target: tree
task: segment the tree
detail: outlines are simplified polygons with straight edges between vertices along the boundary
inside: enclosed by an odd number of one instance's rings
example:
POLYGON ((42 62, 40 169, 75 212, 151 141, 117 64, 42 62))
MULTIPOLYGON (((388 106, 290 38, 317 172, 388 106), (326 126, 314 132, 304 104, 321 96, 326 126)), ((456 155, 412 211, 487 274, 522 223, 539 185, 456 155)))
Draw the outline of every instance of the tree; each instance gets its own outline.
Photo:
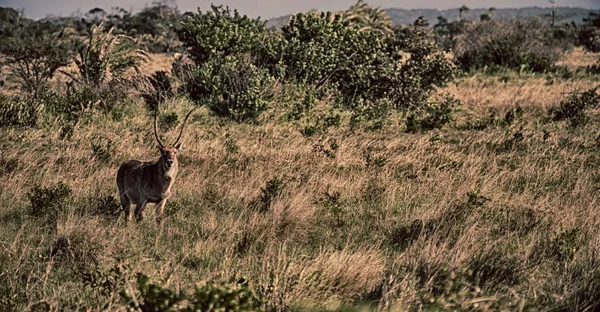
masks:
POLYGON ((370 7, 367 3, 362 0, 358 0, 357 3, 352 6, 346 11, 342 12, 342 20, 348 22, 351 27, 356 27, 361 31, 376 31, 388 36, 393 35, 392 21, 384 10, 379 7, 374 8, 370 7))
POLYGON ((462 21, 463 17, 463 15, 466 11, 467 12, 471 10, 465 5, 462 5, 459 9, 459 17, 462 21))
POLYGON ((39 98, 43 92, 47 90, 49 81, 54 75, 59 68, 68 64, 69 56, 69 47, 62 37, 63 33, 48 34, 43 32, 26 29, 5 40, 0 47, 0 53, 4 59, 2 64, 7 66, 10 73, 17 78, 23 90, 29 93, 35 98, 39 98))
POLYGON ((548 1, 552 4, 551 19, 551 26, 553 27, 555 26, 556 16, 556 6, 557 0, 550 0, 548 1))
POLYGON ((581 29, 578 35, 579 43, 584 46, 585 50, 596 53, 600 51, 600 14, 592 12, 590 12, 588 17, 584 19, 584 25, 581 26, 581 29))
POLYGON ((416 21, 412 24, 415 26, 420 27, 428 27, 430 25, 428 21, 423 17, 425 16, 419 16, 416 21))
POLYGON ((105 83, 111 80, 120 78, 129 69, 133 69, 139 72, 139 66, 147 60, 147 56, 145 52, 138 48, 133 38, 123 35, 117 35, 113 34, 114 27, 105 32, 104 24, 101 24, 93 27, 86 41, 80 43, 77 49, 77 56, 73 59, 79 71, 74 75, 65 71, 60 71, 72 78, 75 83, 93 88, 99 88, 105 83))

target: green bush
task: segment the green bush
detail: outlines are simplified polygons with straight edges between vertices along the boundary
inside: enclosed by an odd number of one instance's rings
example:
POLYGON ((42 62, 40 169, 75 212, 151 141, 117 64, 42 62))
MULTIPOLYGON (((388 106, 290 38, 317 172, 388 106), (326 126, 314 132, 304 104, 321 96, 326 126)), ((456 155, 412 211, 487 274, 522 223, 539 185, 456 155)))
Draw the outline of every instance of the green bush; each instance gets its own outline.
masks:
POLYGON ((30 98, 29 99, 16 96, 14 97, 10 97, 0 93, 0 127, 15 126, 34 126, 36 123, 38 115, 38 108, 39 106, 38 101, 30 98))
POLYGON ((243 279, 233 286, 221 285, 216 285, 212 283, 204 283, 195 287, 194 293, 179 292, 153 284, 148 277, 142 274, 138 274, 135 301, 133 295, 123 288, 121 295, 124 301, 131 309, 145 311, 224 311, 258 311, 261 303, 255 297, 252 291, 249 290, 247 282, 243 279))
POLYGON ((252 19, 244 15, 240 15, 237 10, 232 11, 227 7, 211 5, 211 10, 204 13, 200 10, 196 13, 191 14, 180 23, 176 30, 179 39, 187 50, 191 58, 198 66, 212 60, 221 60, 233 56, 242 56, 248 53, 258 51, 258 48, 261 44, 261 37, 266 31, 265 23, 258 19, 252 19))
POLYGON ((61 182, 59 182, 55 187, 40 187, 38 184, 26 193, 30 203, 28 214, 34 217, 42 220, 46 225, 55 226, 58 218, 61 214, 65 212, 68 205, 72 198, 72 191, 69 186, 61 182))
POLYGON ((272 63, 285 70, 286 80, 320 86, 326 84, 339 93, 342 106, 355 110, 360 110, 389 101, 395 109, 405 109, 412 106, 421 106, 436 88, 445 86, 453 77, 454 72, 452 65, 428 39, 426 33, 418 27, 397 28, 393 35, 388 37, 377 31, 360 31, 341 19, 339 15, 328 13, 319 14, 299 14, 291 19, 288 25, 282 27, 282 36, 278 60, 272 63))
POLYGON ((600 14, 592 12, 590 12, 588 18, 584 19, 584 24, 581 29, 578 35, 579 40, 579 44, 583 46, 588 51, 598 53, 596 52, 600 52, 600 14))
POLYGON ((42 99, 48 112, 62 118, 66 121, 75 123, 78 122, 85 113, 95 110, 99 110, 105 113, 113 112, 117 108, 119 103, 123 102, 128 96, 127 90, 124 85, 116 82, 111 82, 106 85, 95 88, 85 85, 71 85, 65 94, 54 92, 49 92, 44 95, 42 99))
POLYGON ((204 104, 219 116, 227 117, 239 122, 255 120, 267 107, 268 101, 272 95, 270 91, 274 81, 267 70, 261 69, 254 65, 246 58, 241 59, 213 60, 191 69, 189 81, 185 82, 184 87, 192 100, 199 104, 204 104))
POLYGON ((558 107, 550 109, 549 113, 553 121, 569 120, 572 126, 577 126, 586 123, 589 119, 585 112, 588 109, 600 106, 600 96, 597 92, 598 88, 594 88, 579 94, 574 94, 562 101, 558 107))
POLYGON ((547 43, 548 29, 542 22, 536 19, 504 21, 495 20, 483 22, 468 26, 458 40, 455 52, 457 63, 465 70, 489 69, 494 70, 501 68, 519 70, 525 69, 535 72, 547 72, 552 70, 556 61, 560 58, 560 48, 547 43))
POLYGON ((148 87, 141 95, 146 105, 146 108, 150 111, 154 111, 158 109, 159 104, 163 103, 166 100, 174 95, 174 93, 171 81, 166 71, 161 70, 153 73, 151 76, 147 77, 148 87))
POLYGON ((455 109, 459 102, 453 99, 445 99, 444 101, 438 102, 431 102, 417 111, 409 114, 406 123, 406 132, 415 133, 420 131, 424 132, 440 128, 452 121, 452 116, 455 109))
POLYGON ((214 5, 212 12, 194 14, 179 25, 178 34, 196 64, 184 85, 190 97, 200 103, 205 102, 218 114, 240 120, 255 118, 264 108, 263 92, 269 92, 268 83, 275 77, 286 83, 314 86, 315 91, 329 90, 337 97, 339 106, 356 111, 386 111, 376 107, 383 104, 398 109, 423 106, 430 95, 438 88, 444 86, 453 79, 454 70, 452 65, 428 38, 427 34, 418 27, 399 28, 389 36, 375 28, 362 29, 350 25, 350 21, 338 14, 326 13, 316 14, 312 13, 293 16, 288 24, 283 26, 280 33, 266 31, 262 23, 214 5))

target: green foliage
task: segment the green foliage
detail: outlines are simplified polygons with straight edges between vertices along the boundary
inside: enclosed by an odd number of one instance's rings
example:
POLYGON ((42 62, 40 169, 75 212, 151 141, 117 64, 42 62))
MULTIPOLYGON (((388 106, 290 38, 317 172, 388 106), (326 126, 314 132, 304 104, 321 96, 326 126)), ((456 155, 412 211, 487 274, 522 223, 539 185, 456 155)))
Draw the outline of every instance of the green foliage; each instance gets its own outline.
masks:
POLYGON ((147 56, 145 52, 138 48, 133 38, 123 35, 117 35, 113 33, 114 27, 105 32, 105 28, 103 24, 93 27, 86 40, 78 43, 77 51, 77 55, 74 59, 78 72, 74 75, 64 71, 62 72, 72 78, 74 82, 92 88, 97 89, 109 82, 122 78, 124 74, 127 70, 132 69, 139 73, 139 67, 147 60, 147 56))
POLYGON ((163 131, 167 131, 175 128, 178 124, 179 119, 177 113, 173 112, 169 114, 160 115, 159 124, 161 128, 163 131))
POLYGON ((236 10, 232 12, 227 8, 212 5, 212 10, 205 13, 201 11, 186 18, 176 30, 179 38, 187 49, 191 59, 195 62, 196 66, 191 67, 183 84, 183 89, 189 94, 190 98, 201 105, 205 104, 217 115, 230 118, 237 121, 248 121, 255 120, 267 107, 267 102, 269 98, 269 90, 274 81, 267 71, 258 66, 256 55, 262 48, 261 40, 267 34, 265 24, 259 19, 253 19, 240 15, 236 10))
POLYGON ((370 109, 387 101, 391 102, 393 107, 398 109, 422 105, 424 100, 437 88, 445 85, 453 76, 452 64, 444 58, 434 45, 428 42, 426 34, 416 26, 398 29, 388 38, 375 31, 359 31, 342 20, 340 16, 323 13, 319 16, 312 14, 299 14, 293 17, 288 25, 282 27, 282 49, 277 63, 284 69, 288 80, 319 86, 327 84, 340 93, 341 97, 340 101, 343 106, 355 110, 370 109))
POLYGON ((44 224, 55 227, 59 216, 66 211, 67 208, 72 199, 72 191, 69 186, 61 182, 59 182, 55 187, 42 187, 36 185, 28 191, 27 196, 30 203, 28 210, 29 215, 42 220, 44 224))
POLYGON ((448 98, 440 102, 429 102, 425 107, 419 108, 417 112, 412 112, 408 115, 406 123, 406 132, 413 133, 420 132, 426 132, 431 130, 440 128, 452 121, 452 116, 455 109, 460 103, 456 99, 448 98))
POLYGON ((17 126, 33 126, 36 124, 38 113, 39 102, 34 99, 18 97, 19 96, 10 97, 0 93, 0 127, 17 126))
POLYGON ((560 106, 555 108, 550 109, 549 114, 554 121, 569 120, 573 127, 586 123, 589 119, 585 112, 588 109, 600 107, 600 96, 597 92, 598 88, 594 88, 580 94, 573 94, 569 97, 561 102, 560 106))
MULTIPOLYGON (((183 22, 177 32, 196 64, 184 86, 191 98, 200 103, 204 101, 219 115, 231 117, 236 120, 254 119, 266 106, 262 92, 267 92, 271 77, 281 78, 284 82, 313 86, 315 93, 325 88, 338 95, 338 103, 343 107, 357 111, 386 111, 388 107, 399 109, 422 106, 432 93, 453 79, 454 71, 453 66, 427 37, 426 33, 418 27, 399 28, 392 33, 373 27, 354 27, 351 21, 357 22, 359 15, 346 19, 341 15, 328 12, 319 14, 311 13, 294 15, 288 24, 282 27, 280 34, 268 32, 260 20, 252 20, 228 9, 213 6, 212 12, 194 14, 183 22)), ((304 103, 289 117, 297 119, 312 106, 312 94, 306 94, 304 103)))
POLYGON ((184 87, 191 99, 200 104, 206 104, 217 116, 227 117, 239 122, 255 120, 267 107, 268 100, 271 96, 270 89, 274 82, 267 70, 261 69, 251 63, 247 58, 238 60, 234 59, 224 60, 213 60, 191 70, 189 81, 185 82, 184 87))
POLYGON ((455 52, 456 61, 464 70, 487 69, 497 69, 502 68, 518 70, 526 69, 535 72, 547 72, 553 69, 555 62, 560 58, 560 48, 546 44, 547 28, 543 23, 535 19, 528 20, 504 21, 493 20, 468 26, 458 40, 455 52))
POLYGON ((141 93, 141 95, 144 100, 146 107, 149 111, 153 111, 157 110, 159 105, 169 98, 173 97, 174 93, 171 81, 166 71, 162 70, 154 72, 150 77, 147 77, 148 86, 147 90, 141 93))
POLYGON ((227 7, 211 5, 211 10, 204 13, 199 9, 198 12, 190 15, 182 21, 176 31, 179 38, 187 49, 191 58, 197 65, 201 65, 211 60, 220 60, 234 56, 238 57, 257 50, 260 45, 262 35, 266 33, 266 27, 260 19, 252 19, 244 15, 240 15, 237 10, 232 11, 227 7))
POLYGON ((114 152, 113 147, 113 143, 110 139, 106 140, 100 138, 95 141, 91 143, 91 147, 94 158, 99 161, 103 162, 107 162, 111 160, 113 156, 114 152))
POLYGON ((591 52, 600 52, 600 14, 592 12, 590 12, 588 18, 584 19, 584 25, 582 26, 578 36, 579 38, 579 44, 583 45, 585 49, 591 52))
POLYGON ((253 293, 249 288, 245 279, 240 280, 237 284, 232 286, 222 285, 216 285, 212 283, 203 283, 195 287, 194 293, 179 292, 151 283, 150 278, 142 274, 138 274, 136 286, 137 294, 132 294, 124 289, 120 292, 124 302, 132 309, 145 312, 156 311, 164 312, 171 311, 259 311, 260 303, 255 297, 253 293))
POLYGON ((2 60, 0 64, 7 66, 9 73, 16 77, 22 91, 29 93, 35 98, 39 98, 48 88, 49 81, 54 75, 58 68, 68 64, 69 56, 69 46, 62 37, 62 33, 48 34, 44 32, 38 32, 31 30, 25 29, 4 40, 0 48, 0 55, 2 55, 2 60))

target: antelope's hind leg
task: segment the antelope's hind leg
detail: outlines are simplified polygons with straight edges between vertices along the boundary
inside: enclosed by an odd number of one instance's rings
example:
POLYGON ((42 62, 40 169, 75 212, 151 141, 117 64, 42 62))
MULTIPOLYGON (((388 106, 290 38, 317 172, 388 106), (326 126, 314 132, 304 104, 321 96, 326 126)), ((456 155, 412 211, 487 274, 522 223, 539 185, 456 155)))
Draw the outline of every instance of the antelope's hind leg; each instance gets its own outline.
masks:
POLYGON ((141 221, 143 220, 143 213, 146 207, 147 203, 147 201, 142 201, 144 202, 139 202, 136 206, 135 213, 136 217, 136 221, 140 222, 141 221))
POLYGON ((120 200, 122 208, 125 213, 126 220, 127 222, 131 221, 131 202, 128 197, 124 194, 121 194, 120 196, 120 200))

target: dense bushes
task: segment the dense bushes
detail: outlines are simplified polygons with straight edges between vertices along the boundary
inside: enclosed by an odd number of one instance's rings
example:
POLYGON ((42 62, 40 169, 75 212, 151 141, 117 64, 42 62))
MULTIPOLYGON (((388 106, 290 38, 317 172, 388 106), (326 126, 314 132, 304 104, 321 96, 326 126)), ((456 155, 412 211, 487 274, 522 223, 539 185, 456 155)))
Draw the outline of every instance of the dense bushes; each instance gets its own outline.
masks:
POLYGON ((211 5, 211 10, 204 13, 199 9, 197 14, 192 14, 183 20, 176 31, 179 38, 187 49, 191 59, 199 66, 210 60, 214 60, 223 59, 232 56, 240 56, 250 52, 257 51, 261 36, 265 35, 266 29, 264 23, 259 19, 251 19, 244 15, 240 15, 237 10, 232 11, 227 7, 211 5))
POLYGON ((560 58, 560 48, 546 44, 547 29, 541 21, 534 19, 528 20, 504 21, 487 21, 468 26, 458 40, 455 52, 457 63, 465 70, 483 69, 487 68, 492 69, 503 68, 520 70, 525 69, 537 72, 545 72, 553 69, 555 62, 560 58))
POLYGON ((380 105, 401 109, 424 106, 435 89, 443 86, 453 78, 453 66, 418 27, 399 28, 390 37, 377 30, 371 31, 350 26, 341 16, 328 13, 299 14, 291 18, 288 25, 283 26, 280 33, 268 31, 260 20, 253 20, 224 8, 213 6, 212 11, 194 14, 182 22, 177 32, 195 65, 183 87, 196 102, 207 105, 220 116, 228 116, 238 121, 256 118, 266 106, 271 81, 278 78, 281 82, 313 86, 319 89, 326 89, 335 96, 340 107, 360 111, 380 105))
POLYGON ((592 12, 588 18, 584 19, 585 23, 579 33, 579 43, 587 50, 591 52, 600 52, 600 15, 592 12))
POLYGON ((247 58, 243 59, 228 58, 223 61, 212 60, 192 69, 190 73, 190 80, 186 82, 184 87, 191 99, 199 103, 204 104, 219 116, 229 117, 237 121, 245 121, 255 119, 261 112, 265 110, 270 86, 274 80, 265 69, 261 69, 250 62, 247 58))
POLYGON ((588 109, 596 108, 600 106, 600 96, 597 92, 598 88, 594 88, 581 93, 573 94, 569 97, 561 102, 559 106, 551 109, 549 113, 551 117, 554 121, 569 120, 572 126, 577 126, 586 123, 589 118, 585 112, 588 109))

